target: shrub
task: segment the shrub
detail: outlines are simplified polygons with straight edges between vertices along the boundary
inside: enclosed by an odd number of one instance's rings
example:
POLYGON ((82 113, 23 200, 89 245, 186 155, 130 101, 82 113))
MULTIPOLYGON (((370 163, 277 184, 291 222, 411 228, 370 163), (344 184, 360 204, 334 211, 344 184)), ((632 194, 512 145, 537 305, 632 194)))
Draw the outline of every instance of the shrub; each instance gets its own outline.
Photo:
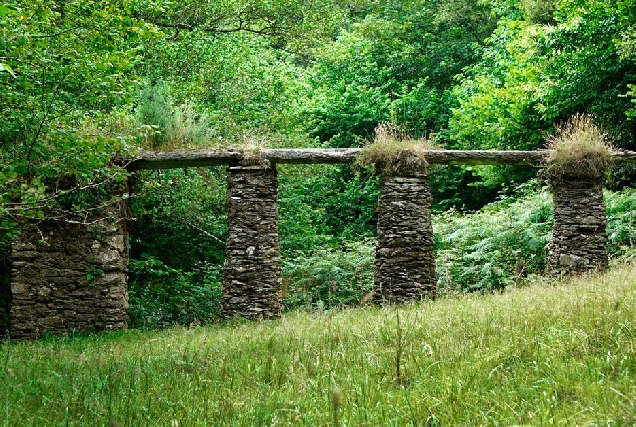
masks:
POLYGON ((211 321, 219 312, 221 269, 225 254, 225 240, 227 233, 227 223, 225 211, 225 171, 220 168, 190 168, 159 171, 137 171, 134 176, 134 195, 130 201, 130 211, 133 218, 130 225, 130 292, 131 322, 132 326, 161 327, 174 323, 185 324, 211 321))
POLYGON ((552 225, 552 205, 548 192, 534 193, 531 184, 523 187, 526 196, 515 198, 506 198, 485 207, 477 213, 466 215, 449 212, 433 217, 437 266, 441 289, 467 291, 497 290, 515 282, 516 251, 520 251, 523 276, 542 274, 545 268, 547 252, 552 225))
MULTIPOLYGON (((504 198, 473 214, 466 215, 450 212, 433 216, 438 277, 442 289, 464 291, 501 289, 515 282, 515 252, 520 251, 522 269, 521 276, 525 277, 543 274, 551 236, 552 222, 552 202, 548 191, 535 192, 532 188, 534 183, 530 182, 522 188, 522 194, 514 198, 504 198)), ((606 192, 608 248, 611 260, 626 261, 636 258, 636 238, 634 234, 634 211, 636 207, 636 189, 627 189, 620 192, 606 192)))
POLYGON ((131 259, 129 267, 130 274, 129 285, 130 327, 159 328, 177 324, 182 325, 201 324, 208 323, 218 318, 220 314, 221 302, 220 265, 201 264, 194 270, 187 272, 167 266, 157 259, 150 256, 142 256, 141 260, 131 259))
POLYGON ((166 84, 159 84, 147 87, 141 91, 135 112, 139 126, 144 130, 145 148, 155 150, 177 148, 190 148, 210 145, 213 136, 211 119, 208 115, 197 111, 194 105, 186 101, 178 105, 175 104, 170 86, 166 84))
POLYGON ((376 234, 376 211, 379 189, 379 177, 366 174, 353 174, 350 165, 280 165, 279 170, 279 227, 281 250, 284 257, 298 257, 297 252, 307 254, 318 248, 344 240, 349 241, 361 241, 376 234))
POLYGON ((634 227, 636 204, 636 189, 629 188, 619 192, 606 192, 605 196, 607 212, 608 249, 612 258, 621 261, 630 261, 636 258, 636 250, 635 246, 636 242, 634 234, 634 227))
POLYGON ((283 267, 283 288, 284 304, 287 309, 321 307, 328 308, 345 306, 358 304, 365 295, 372 290, 373 284, 374 258, 374 242, 368 239, 363 241, 345 243, 341 248, 326 248, 318 250, 307 256, 301 256, 285 261, 283 267))

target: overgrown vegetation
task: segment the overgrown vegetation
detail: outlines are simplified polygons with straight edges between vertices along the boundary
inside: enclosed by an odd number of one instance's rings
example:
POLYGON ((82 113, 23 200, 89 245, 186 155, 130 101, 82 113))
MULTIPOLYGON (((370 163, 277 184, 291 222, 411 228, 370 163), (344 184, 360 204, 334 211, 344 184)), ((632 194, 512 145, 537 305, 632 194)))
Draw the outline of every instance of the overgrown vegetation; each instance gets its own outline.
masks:
MULTIPOLYGON (((552 227, 552 201, 548 189, 533 181, 519 188, 517 197, 505 197, 472 214, 451 211, 433 216, 438 284, 441 294, 471 291, 489 292, 534 282, 545 273, 546 264, 552 227)), ((285 259, 284 275, 289 287, 287 291, 287 308, 314 306, 331 307, 358 304, 372 287, 372 274, 375 240, 369 240, 353 245, 318 249, 310 256, 301 253, 295 257, 285 259)), ((630 260, 635 256, 634 213, 636 209, 636 193, 632 188, 618 192, 606 191, 605 196, 607 207, 609 248, 610 258, 614 263, 630 260)))
POLYGON ((552 224, 552 201, 548 193, 531 184, 525 187, 526 196, 522 198, 505 198, 484 208, 475 214, 466 215, 456 212, 447 212, 434 217, 433 222, 435 237, 438 280, 442 292, 471 291, 488 291, 499 290, 544 273, 552 224), (517 271, 517 256, 522 270, 517 271))
MULTIPOLYGON (((119 200, 107 195, 107 185, 127 179, 126 172, 110 167, 113 156, 131 157, 141 148, 235 147, 247 140, 269 147, 355 147, 372 138, 379 124, 386 123, 416 141, 433 141, 446 149, 537 149, 555 127, 575 115, 593 115, 618 149, 634 149, 636 130, 633 72, 636 61, 636 7, 633 2, 602 0, 455 0, 320 2, 270 0, 109 2, 91 0, 43 1, 6 0, 0 9, 0 118, 0 232, 9 239, 21 222, 56 216, 64 220, 86 221, 85 213, 119 200)), ((451 211, 437 218, 439 283, 450 289, 498 289, 518 279, 511 269, 515 251, 521 251, 522 277, 540 272, 548 217, 543 194, 535 198, 515 189, 536 176, 535 168, 476 166, 432 169, 434 212, 451 211), (493 223, 507 220, 504 205, 513 210, 509 223, 527 243, 493 223), (486 229, 484 242, 473 223, 486 229), (474 218, 463 216, 489 206, 474 218)), ((189 290, 198 296, 216 292, 223 260, 224 222, 224 173, 210 168, 193 170, 136 173, 131 244, 134 311, 149 315, 135 324, 192 323, 194 318, 157 314, 159 275, 167 288, 189 290)), ((280 167, 280 231, 286 278, 291 289, 302 290, 305 283, 315 283, 312 306, 322 297, 326 306, 352 303, 368 286, 368 277, 357 271, 370 263, 379 180, 366 170, 357 174, 349 165, 280 167), (319 260, 322 253, 338 268, 330 269, 319 260), (351 281, 329 292, 336 280, 351 281), (340 289, 356 289, 341 295, 340 289)), ((612 254, 628 257, 631 252, 631 204, 623 197, 609 216, 612 254)), ((612 173, 608 186, 615 191, 633 185, 633 167, 623 166, 612 173)), ((0 305, 9 301, 9 267, 1 270, 0 305)), ((306 295, 289 296, 288 306, 305 305, 306 295)), ((194 317, 202 322, 216 310, 209 306, 194 317)), ((1 244, 2 260, 9 260, 9 244, 1 244)), ((623 195, 610 193, 608 207, 623 195)))
POLYGON ((290 309, 298 308, 323 310, 337 307, 352 306, 358 305, 367 293, 371 292, 373 284, 374 258, 375 247, 372 240, 346 244, 342 247, 317 249, 310 256, 303 254, 294 259, 285 259, 283 273, 283 292, 285 308, 290 309))
POLYGON ((204 113, 197 112, 192 104, 186 101, 179 105, 174 105, 173 95, 170 86, 164 83, 144 88, 140 93, 138 99, 138 104, 135 109, 135 116, 138 127, 142 130, 144 138, 143 145, 147 150, 168 150, 178 148, 196 148, 210 145, 213 138, 213 126, 210 117, 204 113))
POLYGON ((626 265, 602 276, 587 277, 553 286, 541 284, 491 295, 450 297, 399 308, 371 308, 324 312, 296 312, 278 321, 225 324, 198 328, 173 328, 158 332, 129 331, 83 337, 52 338, 30 343, 3 342, 0 347, 0 413, 5 424, 126 425, 150 424, 185 425, 328 425, 336 419, 343 425, 406 425, 410 424, 453 425, 503 424, 632 425, 636 418, 633 396, 635 386, 636 274, 632 265, 626 265))
POLYGON ((180 170, 138 172, 134 177, 136 195, 130 203, 133 219, 131 226, 131 256, 129 280, 131 327, 164 327, 171 324, 185 325, 209 322, 218 318, 220 303, 220 291, 227 224, 224 206, 225 192, 224 171, 217 169, 180 170))
POLYGON ((415 140, 391 123, 380 123, 375 130, 375 135, 372 142, 363 146, 361 151, 357 158, 354 166, 359 168, 370 167, 374 173, 391 175, 417 173, 428 173, 429 167, 424 151, 438 148, 428 140, 423 139, 415 140))
POLYGON ((547 176, 556 181, 569 177, 577 177, 584 176, 597 181, 603 182, 611 162, 612 148, 608 141, 608 136, 602 132, 596 124, 593 117, 577 114, 567 122, 557 127, 555 135, 548 137, 547 148, 551 151, 544 169, 547 176))
POLYGON ((133 259, 130 263, 130 274, 128 283, 130 312, 129 326, 133 328, 162 328, 172 325, 197 325, 209 323, 216 320, 220 317, 221 294, 220 269, 217 264, 201 263, 186 271, 169 267, 159 260, 144 253, 140 260, 133 259))

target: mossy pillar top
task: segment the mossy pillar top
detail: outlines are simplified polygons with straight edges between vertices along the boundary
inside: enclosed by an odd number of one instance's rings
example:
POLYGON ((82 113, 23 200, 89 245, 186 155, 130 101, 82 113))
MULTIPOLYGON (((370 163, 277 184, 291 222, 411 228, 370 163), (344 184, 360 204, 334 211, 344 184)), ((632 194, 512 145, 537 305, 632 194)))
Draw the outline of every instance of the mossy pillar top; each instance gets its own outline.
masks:
POLYGON ((378 240, 375 259, 374 290, 374 300, 378 303, 405 303, 417 301, 426 296, 434 296, 436 289, 435 263, 433 249, 434 241, 430 210, 432 200, 429 179, 426 173, 412 173, 405 175, 381 174, 381 188, 378 204, 378 240))
POLYGON ((549 268, 553 274, 565 274, 590 271, 598 269, 602 270, 608 268, 608 258, 606 224, 606 209, 603 196, 602 178, 582 174, 563 176, 552 180, 551 185, 554 207, 554 222, 549 257, 549 268))
POLYGON ((222 308, 224 317, 240 316, 251 319, 279 317, 282 313, 281 292, 281 261, 279 248, 277 198, 277 172, 275 166, 264 161, 258 164, 249 166, 233 166, 228 168, 227 210, 228 218, 228 235, 226 245, 226 258, 223 270, 223 293, 222 308))

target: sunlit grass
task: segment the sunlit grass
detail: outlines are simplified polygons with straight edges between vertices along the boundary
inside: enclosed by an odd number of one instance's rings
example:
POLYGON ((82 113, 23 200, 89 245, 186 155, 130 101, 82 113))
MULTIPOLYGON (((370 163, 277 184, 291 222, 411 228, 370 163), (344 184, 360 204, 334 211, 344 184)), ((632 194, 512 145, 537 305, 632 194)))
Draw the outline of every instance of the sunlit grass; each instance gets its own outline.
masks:
POLYGON ((236 323, 189 329, 176 328, 157 332, 132 331, 86 337, 51 339, 27 343, 5 342, 0 348, 0 404, 4 425, 103 425, 109 422, 132 425, 331 425, 335 420, 344 425, 465 424, 603 424, 632 425, 636 419, 636 271, 628 265, 601 276, 552 285, 540 284, 495 295, 449 297, 401 308, 369 308, 330 312, 296 312, 278 321, 258 323, 236 323))

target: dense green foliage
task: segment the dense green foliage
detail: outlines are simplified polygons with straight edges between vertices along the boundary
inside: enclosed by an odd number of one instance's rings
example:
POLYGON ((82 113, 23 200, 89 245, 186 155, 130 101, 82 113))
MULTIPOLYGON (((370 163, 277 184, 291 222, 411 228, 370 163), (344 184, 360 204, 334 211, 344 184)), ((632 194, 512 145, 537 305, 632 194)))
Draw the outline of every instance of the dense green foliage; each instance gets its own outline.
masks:
MULTIPOLYGON (((151 1, 7 0, 0 5, 0 226, 3 242, 18 230, 20 221, 48 219, 87 221, 87 214, 116 201, 126 173, 112 165, 114 155, 132 156, 139 149, 218 147, 359 147, 372 138, 378 125, 387 122, 406 136, 429 139, 448 149, 539 149, 558 124, 577 114, 592 114, 617 147, 636 149, 636 5, 628 0, 501 0, 313 1, 307 0, 151 1)), ((214 304, 203 306, 193 302, 217 298, 225 235, 223 171, 194 168, 188 171, 146 172, 133 176, 131 299, 136 324, 155 325, 209 320, 217 310, 214 304), (193 315, 178 312, 187 300, 193 315), (157 309, 163 302, 174 308, 160 314, 157 309)), ((280 167, 280 229, 289 307, 325 299, 324 304, 350 304, 368 289, 370 247, 375 231, 378 178, 341 166, 280 167)), ((447 213, 437 217, 439 282, 455 289, 497 289, 513 281, 514 250, 520 250, 525 275, 541 272, 549 218, 544 195, 518 199, 517 188, 537 173, 533 167, 452 167, 433 169, 434 211, 447 213), (475 216, 487 231, 508 214, 510 228, 495 235, 456 231, 473 227, 465 212, 477 211, 503 195, 507 198, 475 216)), ((612 230, 620 230, 612 253, 623 253, 630 238, 625 229, 631 210, 624 202, 617 208, 612 230)), ((0 289, 0 322, 7 318, 9 246, 3 243, 0 289)), ((633 167, 615 168, 608 185, 615 190, 632 184, 633 167)))
POLYGON ((218 317, 220 306, 221 269, 224 259, 224 238, 227 228, 224 209, 225 191, 222 170, 170 170, 162 172, 139 173, 134 177, 139 195, 132 200, 131 210, 135 216, 131 231, 131 256, 129 288, 132 326, 161 327, 174 323, 187 324, 210 321, 218 317))
POLYGON ((366 294, 372 291, 374 262, 374 246, 371 240, 346 244, 341 247, 328 247, 314 250, 311 254, 305 254, 285 261, 283 270, 284 280, 283 295, 285 307, 289 309, 301 308, 310 309, 314 308, 325 309, 348 306, 354 306, 360 303, 366 294))
POLYGON ((278 321, 168 329, 160 332, 129 331, 83 337, 56 338, 26 343, 7 342, 0 343, 0 417, 9 425, 269 425, 342 425, 633 425, 636 415, 633 398, 636 385, 636 350, 633 343, 636 330, 636 270, 629 264, 610 273, 553 286, 539 284, 494 295, 449 297, 398 308, 375 308, 291 313, 278 321))
MULTIPOLYGON (((564 121, 576 113, 587 113, 595 115, 603 129, 613 135, 618 146, 631 149, 635 148, 634 132, 636 124, 630 117, 635 109, 630 94, 630 83, 635 77, 635 63, 629 49, 633 42, 636 15, 633 2, 625 1, 584 0, 523 2, 504 1, 496 3, 496 12, 500 18, 497 28, 489 38, 479 62, 466 69, 454 92, 459 102, 448 125, 454 147, 469 148, 529 149, 542 147, 545 136, 551 133, 554 123, 564 121), (541 8, 524 8, 529 2, 547 6, 544 16, 538 17, 531 12, 541 8)), ((499 185, 509 181, 515 174, 498 175, 487 174, 486 182, 499 185)))
POLYGON ((197 325, 210 322, 219 318, 221 298, 220 271, 218 264, 200 263, 187 270, 176 269, 167 266, 159 260, 144 254, 138 259, 132 259, 130 263, 129 295, 130 313, 129 326, 135 328, 162 328, 173 324, 188 325, 197 325))
MULTIPOLYGON (((451 211, 433 217, 435 231, 437 268, 440 286, 447 291, 480 290, 500 290, 515 283, 519 277, 522 283, 533 280, 544 273, 552 225, 552 200, 547 190, 538 188, 536 183, 531 182, 519 189, 522 197, 506 197, 485 207, 477 213, 467 215, 451 211), (516 251, 520 253, 521 271, 516 271, 516 251)), ((608 247, 611 260, 617 262, 632 259, 635 255, 633 213, 636 206, 634 189, 626 189, 620 192, 606 191, 608 247)))
MULTIPOLYGON (((496 291, 515 284, 521 285, 533 281, 545 272, 552 225, 552 199, 547 189, 538 187, 534 181, 517 190, 517 197, 505 197, 471 214, 449 211, 433 216, 438 282, 441 294, 468 291, 496 291), (516 251, 520 254, 518 271, 516 251)), ((286 258, 284 273, 289 288, 293 291, 287 298, 287 303, 290 307, 307 306, 320 299, 325 307, 352 305, 358 304, 372 287, 372 275, 374 248, 374 240, 341 247, 326 246, 313 252, 286 258)), ((633 189, 606 193, 610 258, 614 262, 629 260, 636 256, 633 217, 636 206, 636 195, 633 189)))
POLYGON ((119 2, 57 2, 42 1, 10 2, 1 9, 0 59, 4 62, 0 75, 1 92, 0 145, 2 152, 0 167, 0 225, 10 233, 15 222, 23 218, 43 218, 45 209, 48 216, 68 216, 70 211, 82 211, 99 202, 71 192, 78 188, 94 189, 101 184, 117 177, 117 169, 105 168, 114 153, 130 153, 125 135, 108 133, 104 127, 105 115, 133 100, 140 80, 130 73, 139 59, 139 41, 152 36, 153 28, 131 18, 126 9, 120 9, 119 2))
POLYGON ((477 47, 495 26, 487 8, 475 0, 465 0, 449 3, 430 0, 401 2, 369 3, 335 41, 326 44, 316 53, 316 62, 311 71, 310 82, 313 87, 310 102, 306 108, 310 133, 334 147, 344 147, 360 145, 360 138, 372 137, 378 122, 390 121, 402 126, 417 137, 426 136, 445 128, 453 101, 450 91, 454 76, 477 59, 477 47))
POLYGON ((528 196, 519 199, 505 198, 484 208, 477 213, 469 215, 453 212, 444 213, 435 218, 434 224, 439 282, 444 291, 469 290, 498 290, 515 283, 518 274, 521 279, 544 273, 552 224, 552 205, 550 195, 545 191, 537 193, 537 188, 528 188, 528 196), (520 252, 522 272, 516 273, 516 251, 520 252))

